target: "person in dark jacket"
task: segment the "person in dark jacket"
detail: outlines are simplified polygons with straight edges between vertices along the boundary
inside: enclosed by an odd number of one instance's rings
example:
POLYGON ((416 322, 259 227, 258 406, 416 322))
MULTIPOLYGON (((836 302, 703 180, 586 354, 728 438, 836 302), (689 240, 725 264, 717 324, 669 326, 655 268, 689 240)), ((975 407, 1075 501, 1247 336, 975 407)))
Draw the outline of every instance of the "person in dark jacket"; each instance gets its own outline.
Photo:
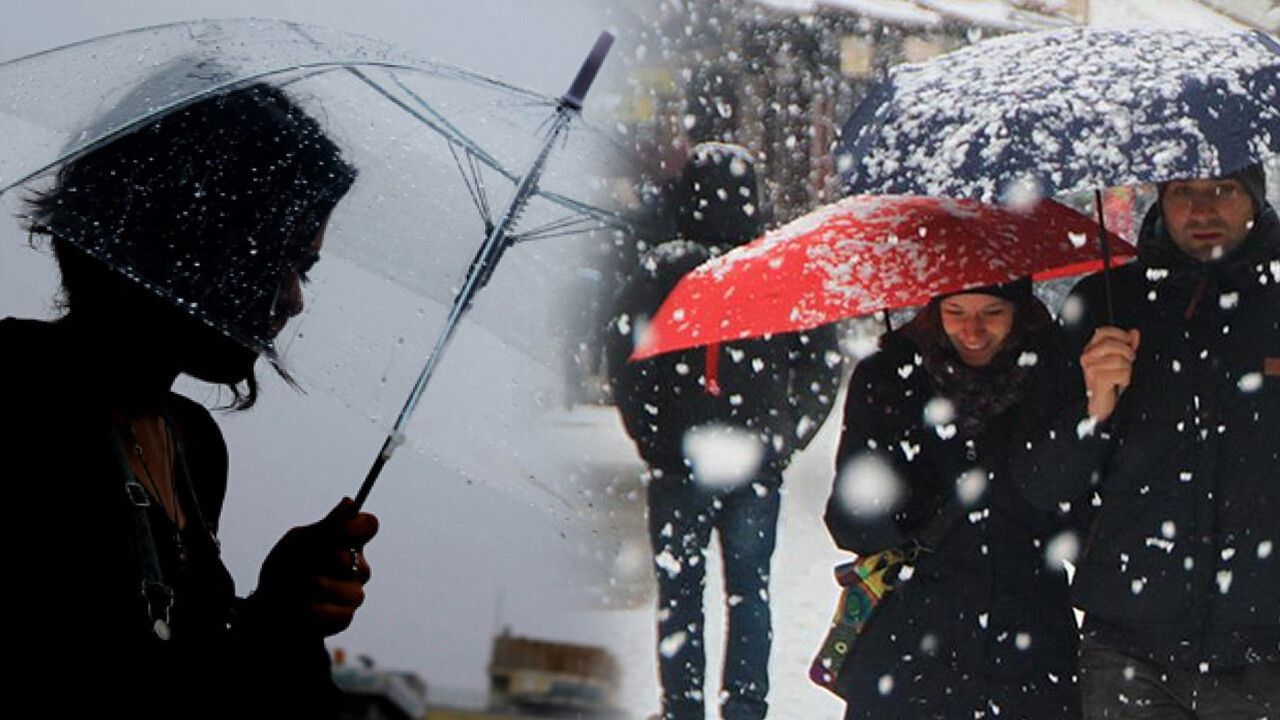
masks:
POLYGON ((227 483, 228 449, 207 409, 169 390, 180 373, 229 387, 239 408, 255 399, 254 364, 289 318, 302 310, 301 284, 321 251, 325 222, 356 176, 318 124, 278 88, 256 85, 201 100, 126 134, 64 165, 51 189, 28 199, 30 231, 49 238, 62 275, 65 315, 52 323, 8 318, 0 322, 0 376, 11 422, 0 440, 11 513, 5 528, 6 546, 25 550, 9 594, 8 683, 30 701, 58 716, 118 715, 142 718, 329 717, 341 707, 322 639, 347 627, 361 601, 370 570, 360 549, 376 533, 376 519, 344 501, 318 523, 289 531, 266 557, 255 593, 240 599, 219 554, 217 531, 227 483))
POLYGON ((1037 408, 1045 363, 1060 349, 1060 338, 1045 307, 1033 297, 1026 279, 935 298, 910 323, 882 338, 880 350, 857 365, 849 386, 837 462, 837 475, 824 519, 838 547, 863 556, 899 547, 914 553, 854 643, 836 678, 836 690, 847 701, 846 719, 1075 718, 1080 714, 1074 674, 1078 631, 1068 602, 1067 581, 1056 549, 1075 518, 1033 508, 1020 496, 1008 463, 1012 431, 1037 408))
POLYGON ((1088 537, 1072 590, 1086 614, 1081 660, 1086 717, 1095 718, 1275 717, 1280 711, 1280 563, 1272 548, 1280 535, 1280 223, 1264 195, 1264 172, 1258 164, 1229 177, 1182 180, 1165 184, 1140 229, 1138 262, 1113 272, 1114 320, 1107 320, 1103 277, 1089 276, 1076 287, 1063 311, 1071 341, 1046 424, 1030 428, 1017 459, 1027 498, 1045 509, 1061 503, 1099 503, 1100 513, 1088 537))
POLYGON ((676 185, 676 212, 681 238, 658 245, 641 259, 640 270, 622 291, 608 349, 614 396, 626 429, 649 468, 648 521, 658 583, 658 643, 664 719, 679 720, 704 717, 704 677, 703 616, 704 554, 714 528, 719 534, 725 573, 728 625, 721 713, 726 720, 765 718, 771 631, 768 592, 770 559, 774 550, 782 473, 794 452, 805 447, 829 413, 839 384, 841 359, 832 329, 712 346, 629 363, 636 338, 682 276, 712 256, 761 235, 764 225, 753 161, 743 147, 706 142, 696 146, 676 185))

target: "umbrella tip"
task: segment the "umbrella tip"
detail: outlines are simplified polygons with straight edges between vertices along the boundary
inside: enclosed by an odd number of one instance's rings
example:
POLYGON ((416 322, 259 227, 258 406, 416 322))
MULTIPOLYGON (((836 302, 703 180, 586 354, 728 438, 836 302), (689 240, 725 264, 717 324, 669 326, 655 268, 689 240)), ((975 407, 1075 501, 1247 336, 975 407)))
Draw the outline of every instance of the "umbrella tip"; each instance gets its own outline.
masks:
POLYGON ((602 31, 596 41, 569 89, 561 99, 562 104, 581 111, 585 96, 593 83, 598 72, 615 39, 614 35, 607 31, 602 31))

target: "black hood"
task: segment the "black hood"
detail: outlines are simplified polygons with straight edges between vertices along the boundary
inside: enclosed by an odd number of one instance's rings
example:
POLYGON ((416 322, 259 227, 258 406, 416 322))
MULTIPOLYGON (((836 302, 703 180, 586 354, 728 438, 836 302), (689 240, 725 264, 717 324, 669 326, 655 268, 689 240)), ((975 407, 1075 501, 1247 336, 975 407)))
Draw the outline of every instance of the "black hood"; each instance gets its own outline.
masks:
POLYGON ((673 189, 673 200, 677 228, 681 238, 725 250, 748 242, 763 234, 766 223, 754 162, 745 147, 724 143, 702 143, 695 147, 673 189))

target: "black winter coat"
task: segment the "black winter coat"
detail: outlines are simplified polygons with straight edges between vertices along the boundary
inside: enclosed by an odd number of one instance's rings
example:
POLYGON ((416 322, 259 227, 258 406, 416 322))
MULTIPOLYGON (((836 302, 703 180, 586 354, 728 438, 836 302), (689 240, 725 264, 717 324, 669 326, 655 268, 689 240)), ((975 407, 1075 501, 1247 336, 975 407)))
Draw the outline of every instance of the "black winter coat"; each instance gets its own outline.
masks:
POLYGON ((1086 277, 1073 292, 1064 312, 1072 340, 1056 383, 1056 412, 1049 425, 1029 432, 1016 459, 1028 499, 1045 509, 1061 502, 1101 501, 1100 515, 1088 541, 1073 588, 1078 604, 1088 612, 1085 632, 1125 652, 1166 665, 1195 669, 1203 662, 1217 668, 1280 660, 1280 558, 1273 549, 1280 536, 1280 297, 1280 228, 1275 211, 1267 205, 1242 245, 1222 260, 1200 263, 1183 254, 1169 239, 1157 204, 1140 229, 1139 261, 1114 272, 1116 326, 1140 329, 1141 337, 1131 383, 1108 421, 1089 431, 1079 353, 1095 328, 1105 323, 1102 277, 1086 277))
POLYGON ((837 461, 837 480, 824 518, 837 546, 863 556, 921 539, 922 532, 936 535, 942 513, 956 515, 932 550, 921 552, 910 574, 879 605, 836 682, 849 707, 846 718, 961 718, 999 706, 1000 717, 1057 718, 1078 716, 1077 691, 1072 677, 1076 663, 1077 629, 1069 605, 1065 574, 1046 561, 1046 547, 1068 521, 1056 513, 1034 510, 1018 493, 1007 464, 1013 428, 1035 409, 1040 360, 1055 352, 1052 326, 1043 335, 1026 340, 1017 354, 1027 374, 1016 384, 1018 399, 971 437, 958 427, 960 419, 935 424, 926 420, 929 403, 944 395, 923 362, 926 354, 943 352, 957 364, 951 351, 919 347, 905 327, 884 337, 881 350, 859 363, 850 382, 837 461), (846 483, 877 482, 853 467, 872 458, 887 463, 902 495, 891 514, 855 514, 848 504, 846 483), (956 500, 958 478, 976 471, 979 494, 967 505, 956 500))
POLYGON ((149 516, 164 580, 175 588, 170 641, 156 639, 140 591, 143 572, 134 533, 133 508, 126 500, 124 484, 127 475, 109 408, 76 371, 92 361, 59 324, 9 319, 0 320, 0 368, 9 423, 0 440, 8 502, 4 545, 13 553, 6 601, 9 696, 22 696, 58 717, 84 717, 122 714, 130 718, 327 717, 336 714, 340 697, 330 677, 328 657, 320 637, 299 635, 266 623, 254 600, 238 599, 214 538, 227 482, 227 452, 218 428, 204 407, 172 393, 166 407, 189 472, 193 497, 182 498, 188 521, 183 532, 186 562, 180 561, 171 523, 155 503, 149 516), (208 530, 201 527, 192 509, 197 506, 208 530))
POLYGON ((834 327, 827 326, 800 333, 725 344, 717 348, 719 395, 707 388, 707 350, 701 349, 670 353, 634 363, 628 361, 640 333, 682 276, 711 257, 705 246, 677 239, 658 246, 641 258, 640 269, 622 289, 606 346, 614 398, 626 427, 643 459, 652 467, 679 469, 684 462, 683 441, 690 428, 716 423, 757 433, 771 461, 783 468, 795 450, 804 448, 831 411, 840 381, 842 360, 834 327))

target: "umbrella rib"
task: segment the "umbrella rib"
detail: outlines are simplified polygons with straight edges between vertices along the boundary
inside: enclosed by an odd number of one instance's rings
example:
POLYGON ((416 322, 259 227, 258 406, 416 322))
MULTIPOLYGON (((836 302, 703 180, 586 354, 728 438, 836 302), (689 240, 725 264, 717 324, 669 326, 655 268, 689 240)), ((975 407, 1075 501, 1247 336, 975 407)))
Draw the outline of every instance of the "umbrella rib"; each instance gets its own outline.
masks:
POLYGON ((514 182, 518 181, 518 177, 501 166, 501 164, 445 119, 420 97, 393 76, 392 81, 426 111, 437 118, 436 120, 427 117, 401 99, 394 96, 368 75, 357 68, 347 66, 346 70, 368 85, 387 100, 429 127, 466 148, 495 170, 514 182))
POLYGON ((580 234, 597 228, 601 225, 597 221, 593 227, 580 227, 592 222, 591 219, 579 217, 565 217, 521 233, 518 242, 524 242, 529 240, 544 239, 580 234))
MULTIPOLYGON (((449 136, 447 132, 387 92, 355 66, 360 65, 414 71, 416 67, 382 62, 325 61, 292 65, 213 84, 201 91, 160 107, 147 115, 125 124, 118 128, 79 148, 62 153, 50 162, 0 188, 1 195, 62 164, 98 149, 156 119, 206 98, 242 87, 246 87, 270 76, 309 70, 314 70, 313 75, 332 70, 346 70, 364 81, 386 98, 443 135, 449 136)), ((484 151, 464 135, 454 130, 457 142, 484 156, 484 151)), ((516 182, 516 178, 490 158, 494 169, 516 182)))
POLYGON ((478 196, 483 207, 483 211, 486 221, 491 223, 492 214, 488 199, 487 192, 480 164, 473 154, 468 153, 468 160, 473 178, 477 188, 478 196))
POLYGON ((446 140, 446 144, 475 207, 487 226, 491 224, 491 220, 486 203, 482 203, 476 188, 473 187, 471 178, 468 174, 468 170, 463 165, 457 154, 454 143, 446 140))

